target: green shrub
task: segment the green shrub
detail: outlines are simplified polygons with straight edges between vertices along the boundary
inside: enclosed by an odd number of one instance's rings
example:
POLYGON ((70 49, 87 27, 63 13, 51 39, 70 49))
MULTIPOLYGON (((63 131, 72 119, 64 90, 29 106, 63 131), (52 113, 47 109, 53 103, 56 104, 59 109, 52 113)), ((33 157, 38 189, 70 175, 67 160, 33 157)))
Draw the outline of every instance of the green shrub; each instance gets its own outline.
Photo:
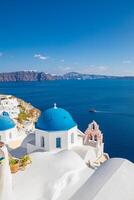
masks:
POLYGON ((18 121, 22 122, 23 121, 27 120, 27 113, 26 113, 22 111, 22 112, 19 113, 18 117, 18 121))

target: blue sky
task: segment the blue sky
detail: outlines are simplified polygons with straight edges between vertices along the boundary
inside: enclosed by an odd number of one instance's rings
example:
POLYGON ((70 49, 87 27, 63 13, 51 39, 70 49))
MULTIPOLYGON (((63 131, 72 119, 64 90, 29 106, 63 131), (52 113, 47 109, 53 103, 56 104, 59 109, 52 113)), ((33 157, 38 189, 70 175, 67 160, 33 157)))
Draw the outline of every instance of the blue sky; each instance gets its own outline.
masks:
POLYGON ((17 0, 0 0, 0 72, 26 70, 34 70, 43 71, 51 73, 62 74, 71 71, 76 71, 86 73, 104 74, 123 75, 134 75, 134 1, 126 0, 55 0, 25 0, 21 1, 17 0))

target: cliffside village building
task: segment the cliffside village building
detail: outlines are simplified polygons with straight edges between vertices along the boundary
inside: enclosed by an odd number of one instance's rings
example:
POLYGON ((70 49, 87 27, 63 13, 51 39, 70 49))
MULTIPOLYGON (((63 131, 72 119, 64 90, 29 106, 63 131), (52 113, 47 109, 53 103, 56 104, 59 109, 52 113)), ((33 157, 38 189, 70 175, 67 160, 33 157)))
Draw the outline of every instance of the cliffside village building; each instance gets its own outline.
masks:
POLYGON ((19 102, 16 100, 18 99, 10 95, 0 95, 0 113, 1 115, 3 111, 7 112, 11 118, 15 118, 14 119, 18 117, 18 115, 20 112, 20 110, 18 106, 19 106, 19 102))

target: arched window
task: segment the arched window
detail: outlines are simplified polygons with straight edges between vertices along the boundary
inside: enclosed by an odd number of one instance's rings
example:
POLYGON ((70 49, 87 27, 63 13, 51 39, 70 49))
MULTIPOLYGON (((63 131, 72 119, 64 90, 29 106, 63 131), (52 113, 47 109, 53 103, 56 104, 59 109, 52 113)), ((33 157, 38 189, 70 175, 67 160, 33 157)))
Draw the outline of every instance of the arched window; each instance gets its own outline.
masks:
POLYGON ((90 140, 93 140, 93 138, 91 134, 90 136, 90 140))
POLYGON ((57 138, 56 139, 56 148, 61 148, 61 138, 59 137, 57 138))
POLYGON ((95 130, 95 126, 94 122, 92 126, 93 130, 95 130))
POLYGON ((97 141, 97 135, 95 135, 94 138, 95 141, 97 141))

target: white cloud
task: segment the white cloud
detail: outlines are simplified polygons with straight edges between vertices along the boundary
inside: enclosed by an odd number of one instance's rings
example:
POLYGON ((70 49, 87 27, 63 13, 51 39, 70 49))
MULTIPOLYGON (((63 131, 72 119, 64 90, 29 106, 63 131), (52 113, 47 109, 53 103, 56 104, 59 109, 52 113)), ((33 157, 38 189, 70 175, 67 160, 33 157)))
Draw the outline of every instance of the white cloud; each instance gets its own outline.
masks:
POLYGON ((63 59, 61 59, 60 62, 65 62, 65 60, 63 59))
POLYGON ((34 57, 41 60, 47 60, 49 57, 39 54, 35 54, 34 57))
POLYGON ((121 63, 126 64, 131 64, 133 62, 130 60, 125 60, 121 63))
POLYGON ((2 54, 4 53, 0 52, 0 57, 4 55, 2 54))

